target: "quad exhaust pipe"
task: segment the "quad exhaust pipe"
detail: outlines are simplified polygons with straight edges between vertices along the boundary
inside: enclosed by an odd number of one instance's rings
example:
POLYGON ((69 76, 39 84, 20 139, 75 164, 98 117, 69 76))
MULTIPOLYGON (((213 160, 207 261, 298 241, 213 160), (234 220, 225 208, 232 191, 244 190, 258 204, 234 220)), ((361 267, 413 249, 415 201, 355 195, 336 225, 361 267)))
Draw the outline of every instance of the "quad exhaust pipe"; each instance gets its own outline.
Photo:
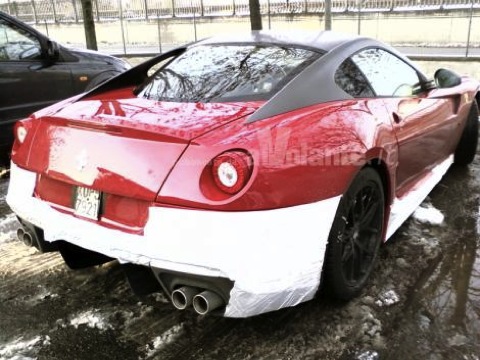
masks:
POLYGON ((202 291, 199 289, 194 287, 184 286, 172 291, 171 298, 174 307, 180 310, 183 310, 192 305, 196 312, 201 315, 205 315, 216 309, 217 309, 225 304, 223 298, 214 292, 207 290, 202 291))
POLYGON ((57 243, 53 242, 53 243, 45 241, 44 236, 43 230, 24 220, 19 217, 17 217, 21 225, 16 231, 16 235, 18 239, 28 246, 34 247, 43 253, 58 251, 57 243))
POLYGON ((184 310, 191 305, 195 296, 199 293, 199 289, 192 287, 184 286, 173 291, 171 296, 172 302, 175 307, 180 310, 184 310))
POLYGON ((19 228, 17 231, 17 238, 25 244, 25 245, 30 246, 34 246, 33 239, 30 233, 26 232, 23 228, 19 228))
POLYGON ((193 300, 193 305, 194 309, 197 313, 201 315, 205 315, 210 312, 224 305, 223 299, 217 294, 208 290, 206 290, 201 293, 195 296, 193 300))

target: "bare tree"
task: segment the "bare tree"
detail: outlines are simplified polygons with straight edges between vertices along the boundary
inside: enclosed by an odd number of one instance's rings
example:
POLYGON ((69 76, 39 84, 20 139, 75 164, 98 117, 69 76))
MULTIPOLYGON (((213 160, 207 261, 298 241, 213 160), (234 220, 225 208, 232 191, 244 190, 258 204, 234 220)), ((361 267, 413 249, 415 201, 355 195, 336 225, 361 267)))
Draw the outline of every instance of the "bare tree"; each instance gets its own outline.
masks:
POLYGON ((93 15, 93 11, 92 0, 81 0, 84 26, 86 41, 87 48, 93 50, 98 50, 96 36, 94 19, 93 15))
POLYGON ((251 30, 262 30, 262 20, 260 10, 260 5, 259 0, 249 0, 250 19, 251 25, 251 30))

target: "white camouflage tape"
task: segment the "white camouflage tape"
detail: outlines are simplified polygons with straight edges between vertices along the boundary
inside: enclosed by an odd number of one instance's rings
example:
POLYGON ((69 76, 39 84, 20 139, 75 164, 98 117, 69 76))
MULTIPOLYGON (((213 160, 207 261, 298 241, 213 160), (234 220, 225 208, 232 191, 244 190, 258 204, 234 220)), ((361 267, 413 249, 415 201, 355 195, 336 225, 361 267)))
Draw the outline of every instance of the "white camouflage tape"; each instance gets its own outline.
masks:
POLYGON ((22 169, 11 163, 11 179, 7 198, 7 202, 17 215, 43 229, 47 241, 63 240, 126 262, 201 275, 225 277, 235 281, 225 315, 229 317, 246 317, 295 305, 313 298, 318 288, 330 229, 340 200, 340 196, 310 204, 272 210, 244 212, 226 212, 191 210, 157 207, 151 207, 143 236, 130 234, 102 226, 55 210, 48 204, 32 196, 36 177, 34 173, 22 169))

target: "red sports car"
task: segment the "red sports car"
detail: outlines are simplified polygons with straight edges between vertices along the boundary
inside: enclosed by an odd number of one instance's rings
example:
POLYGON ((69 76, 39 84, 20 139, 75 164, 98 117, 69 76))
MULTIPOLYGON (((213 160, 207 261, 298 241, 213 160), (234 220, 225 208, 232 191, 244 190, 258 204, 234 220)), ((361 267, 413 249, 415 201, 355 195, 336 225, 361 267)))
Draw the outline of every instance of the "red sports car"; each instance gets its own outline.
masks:
POLYGON ((89 92, 40 111, 16 124, 8 202, 24 226, 18 232, 19 238, 43 251, 58 250, 71 268, 90 266, 116 259, 123 265, 131 286, 140 295, 163 290, 178 310, 193 307, 198 314, 215 313, 229 317, 246 317, 295 305, 313 298, 320 288, 338 299, 350 299, 359 293, 371 272, 380 244, 390 238, 435 186, 453 162, 464 165, 472 161, 476 151, 478 132, 478 82, 441 68, 430 81, 413 63, 390 47, 372 39, 330 32, 308 33, 253 32, 239 37, 213 37, 157 56, 89 92))

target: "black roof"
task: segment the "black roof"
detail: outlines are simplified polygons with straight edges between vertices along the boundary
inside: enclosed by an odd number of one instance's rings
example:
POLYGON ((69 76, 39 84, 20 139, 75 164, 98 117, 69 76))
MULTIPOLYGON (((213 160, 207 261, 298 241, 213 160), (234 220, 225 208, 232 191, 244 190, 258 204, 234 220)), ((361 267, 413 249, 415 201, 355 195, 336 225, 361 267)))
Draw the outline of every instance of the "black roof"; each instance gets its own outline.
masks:
POLYGON ((262 43, 308 47, 314 48, 326 52, 331 50, 342 44, 354 42, 365 38, 356 35, 329 31, 305 31, 301 30, 279 31, 253 31, 235 35, 222 35, 209 38, 199 41, 195 45, 228 43, 262 43))
POLYGON ((325 102, 352 99, 352 96, 343 91, 336 83, 334 77, 335 72, 340 64, 353 54, 366 48, 381 48, 394 54, 414 68, 422 79, 426 79, 419 69, 406 58, 391 47, 376 40, 351 34, 340 33, 329 31, 296 31, 255 31, 232 35, 222 35, 209 38, 185 45, 158 56, 143 63, 121 75, 101 85, 86 95, 89 96, 121 86, 136 86, 147 77, 147 72, 152 66, 173 56, 178 56, 190 47, 211 44, 262 44, 285 45, 313 48, 322 53, 320 57, 297 75, 268 101, 247 119, 252 122, 304 107, 325 102))

